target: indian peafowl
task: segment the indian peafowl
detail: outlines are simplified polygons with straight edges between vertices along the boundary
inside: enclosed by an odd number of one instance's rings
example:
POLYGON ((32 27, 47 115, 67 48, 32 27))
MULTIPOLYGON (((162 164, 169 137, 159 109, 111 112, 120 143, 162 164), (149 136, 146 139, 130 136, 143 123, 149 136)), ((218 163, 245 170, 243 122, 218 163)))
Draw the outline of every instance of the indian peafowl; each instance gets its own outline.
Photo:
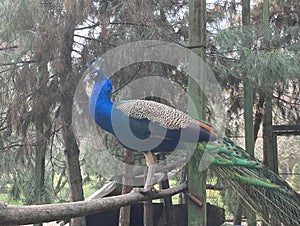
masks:
POLYGON ((148 173, 145 184, 145 190, 149 190, 153 184, 152 179, 155 172, 155 164, 156 160, 153 152, 172 151, 181 146, 186 142, 192 143, 205 142, 217 139, 217 135, 212 128, 207 124, 194 119, 185 113, 160 103, 148 100, 130 100, 113 103, 111 99, 112 83, 107 76, 103 74, 101 70, 96 70, 90 75, 95 81, 92 93, 90 97, 89 106, 89 111, 96 122, 100 127, 116 136, 122 145, 130 150, 142 151, 145 157, 148 168, 148 173), (127 130, 129 124, 130 131, 127 130))
POLYGON ((100 127, 116 136, 122 145, 131 150, 142 151, 145 155, 148 171, 144 189, 149 190, 153 183, 152 179, 155 172, 154 164, 156 160, 153 152, 160 152, 171 151, 175 149, 183 143, 199 143, 199 148, 205 148, 206 153, 210 153, 208 157, 212 163, 211 167, 217 174, 221 178, 233 188, 262 218, 268 224, 270 215, 278 222, 282 222, 284 225, 295 226, 300 224, 300 200, 295 191, 282 179, 277 175, 268 169, 260 162, 251 156, 244 150, 236 145, 230 140, 217 134, 213 128, 204 122, 200 122, 192 118, 185 113, 160 103, 147 100, 132 100, 122 101, 114 103, 111 99, 112 83, 108 77, 98 68, 89 75, 95 82, 89 102, 89 110, 94 120, 100 127), (130 131, 123 129, 130 126, 130 131))

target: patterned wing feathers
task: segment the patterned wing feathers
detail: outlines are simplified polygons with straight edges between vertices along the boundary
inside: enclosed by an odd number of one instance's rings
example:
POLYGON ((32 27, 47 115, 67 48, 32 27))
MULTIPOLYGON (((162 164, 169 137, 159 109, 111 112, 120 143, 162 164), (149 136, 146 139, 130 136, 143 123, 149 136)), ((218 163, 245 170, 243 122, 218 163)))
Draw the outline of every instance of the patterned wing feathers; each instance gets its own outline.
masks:
POLYGON ((207 128, 210 132, 211 127, 203 123, 200 123, 185 113, 163 104, 157 102, 145 100, 135 100, 131 101, 125 101, 121 102, 116 105, 116 109, 120 110, 126 115, 133 118, 140 119, 147 119, 153 122, 158 123, 162 126, 168 129, 178 129, 190 127, 194 127, 196 128, 200 126, 207 128))

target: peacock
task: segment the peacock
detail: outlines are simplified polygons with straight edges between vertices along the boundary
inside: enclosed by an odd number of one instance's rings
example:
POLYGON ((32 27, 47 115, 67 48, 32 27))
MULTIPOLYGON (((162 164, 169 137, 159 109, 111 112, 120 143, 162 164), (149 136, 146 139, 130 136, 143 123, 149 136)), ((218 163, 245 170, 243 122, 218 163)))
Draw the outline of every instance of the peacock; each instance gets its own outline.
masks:
POLYGON ((101 128, 116 136, 120 143, 129 150, 140 151, 144 154, 148 168, 148 175, 147 175, 144 188, 146 191, 151 189, 153 184, 152 180, 154 176, 156 159, 153 153, 158 152, 170 152, 178 148, 183 146, 185 142, 191 143, 200 142, 206 142, 217 139, 217 134, 211 126, 203 122, 199 122, 183 112, 163 104, 149 100, 128 100, 120 101, 115 103, 111 101, 112 84, 111 80, 100 70, 96 70, 89 75, 95 82, 89 101, 89 111, 92 117, 101 128), (127 130, 129 124, 130 131, 127 130))
POLYGON ((96 69, 90 73, 89 77, 94 80, 93 90, 89 98, 89 111, 91 116, 95 121, 98 126, 116 136, 120 143, 129 150, 143 152, 148 168, 148 172, 144 188, 145 192, 152 189, 155 170, 155 165, 156 159, 154 153, 159 152, 171 152, 179 147, 184 147, 184 143, 196 143, 199 148, 205 148, 208 160, 212 162, 211 167, 214 172, 234 189, 262 218, 268 224, 270 216, 285 225, 295 226, 300 224, 300 202, 299 197, 295 191, 282 179, 276 174, 269 170, 259 161, 251 156, 244 150, 229 139, 220 135, 210 124, 196 120, 185 113, 169 106, 149 100, 124 100, 117 102, 111 101, 112 87, 112 82, 100 69, 96 69), (130 131, 126 129, 129 125, 130 131))

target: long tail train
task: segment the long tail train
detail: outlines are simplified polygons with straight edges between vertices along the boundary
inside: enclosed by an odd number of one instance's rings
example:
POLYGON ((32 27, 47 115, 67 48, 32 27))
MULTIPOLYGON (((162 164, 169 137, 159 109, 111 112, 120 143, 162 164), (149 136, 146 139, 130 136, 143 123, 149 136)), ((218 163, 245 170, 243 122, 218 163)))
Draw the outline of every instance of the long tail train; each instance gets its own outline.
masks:
POLYGON ((286 226, 295 226, 300 224, 300 200, 299 196, 289 185, 286 181, 263 165, 260 161, 250 156, 247 152, 227 138, 220 138, 218 142, 208 143, 206 146, 206 150, 213 156, 211 168, 218 176, 220 178, 237 192, 240 196, 263 220, 266 224, 274 226, 275 221, 277 226, 281 223, 286 226))

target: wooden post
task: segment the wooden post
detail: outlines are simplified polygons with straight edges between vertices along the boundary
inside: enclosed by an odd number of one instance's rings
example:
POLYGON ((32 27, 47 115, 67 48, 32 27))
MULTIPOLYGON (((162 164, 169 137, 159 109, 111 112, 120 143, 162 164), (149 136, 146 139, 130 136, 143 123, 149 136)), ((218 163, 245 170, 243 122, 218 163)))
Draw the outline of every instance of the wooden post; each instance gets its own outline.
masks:
MULTIPOLYGON (((202 202, 202 206, 198 205, 190 199, 188 199, 188 226, 206 226, 206 171, 200 172, 198 169, 201 158, 201 153, 196 150, 190 160, 188 164, 188 188, 190 193, 194 195, 202 202)), ((206 47, 205 49, 206 41, 206 0, 189 0, 189 47, 205 61, 206 47)), ((205 106, 206 108, 205 96, 203 92, 195 81, 190 77, 189 78, 188 88, 189 96, 194 103, 195 104, 198 115, 192 115, 196 113, 191 111, 191 103, 189 103, 189 112, 192 116, 196 117, 200 117, 200 119, 205 120, 205 106)), ((200 81, 203 80, 203 73, 201 73, 201 68, 196 68, 191 65, 189 73, 200 77, 200 81)))
MULTIPOLYGON (((278 173, 278 162, 277 151, 274 147, 273 127, 272 126, 272 101, 273 89, 273 85, 272 83, 267 86, 267 87, 265 95, 265 120, 264 127, 265 125, 264 133, 265 131, 264 138, 264 162, 267 167, 271 170, 276 173, 278 173)), ((269 48, 270 46, 269 40, 268 37, 269 31, 268 33, 269 15, 269 0, 264 0, 263 3, 263 19, 264 25, 266 28, 264 40, 264 44, 265 48, 269 48)), ((265 75, 268 76, 272 76, 270 73, 269 75, 265 75)))
POLYGON ((273 134, 272 121, 272 91, 270 90, 266 90, 265 100, 265 104, 264 131, 263 135, 264 137, 264 164, 271 170, 276 173, 278 173, 278 164, 277 153, 274 148, 273 134))
MULTIPOLYGON (((123 181, 122 190, 122 194, 126 194, 130 192, 132 189, 132 185, 129 184, 133 184, 132 178, 133 176, 132 168, 129 166, 134 164, 134 154, 131 150, 127 150, 126 148, 124 155, 124 161, 126 165, 125 166, 124 172, 125 172, 122 179, 123 181)), ((131 206, 125 206, 120 208, 119 221, 119 226, 130 226, 130 220, 131 206)))
MULTIPOLYGON (((165 214, 167 225, 168 226, 177 226, 177 224, 174 217, 173 210, 172 201, 172 197, 170 196, 166 196, 168 197, 164 197, 163 202, 164 200, 164 206, 165 214)), ((166 189, 170 188, 169 184, 169 180, 167 177, 165 180, 161 182, 161 187, 162 189, 166 189)))
MULTIPOLYGON (((250 155, 254 156, 254 137, 253 114, 253 87, 249 79, 245 74, 244 76, 244 107, 245 129, 245 147, 247 151, 250 155)), ((250 0, 243 0, 242 3, 242 21, 243 29, 247 32, 249 32, 250 25, 250 0)), ((254 212, 250 210, 249 209, 247 219, 248 226, 256 226, 256 216, 254 212)), ((251 40, 247 40, 244 44, 246 47, 251 48, 251 40)))
MULTIPOLYGON (((249 79, 245 74, 244 76, 244 108, 245 130, 245 146, 247 151, 250 155, 254 156, 254 137, 253 116, 253 87, 249 79)), ((242 3, 242 17, 243 29, 247 32, 249 32, 250 22, 250 0, 244 0, 242 3)), ((250 40, 246 40, 246 43, 243 44, 247 47, 250 48, 250 40)))
MULTIPOLYGON (((278 173, 278 164, 277 149, 274 145, 274 138, 272 120, 272 105, 273 87, 273 83, 268 81, 264 84, 268 84, 265 90, 265 109, 264 113, 263 134, 263 161, 266 166, 271 170, 276 173, 278 173)), ((265 49, 270 49, 269 34, 269 29, 268 31, 269 25, 269 0, 263 0, 263 23, 265 27, 264 40, 264 45, 265 49)), ((265 218, 267 219, 269 216, 269 224, 274 225, 278 224, 272 219, 272 213, 269 213, 265 218)), ((272 74, 267 74, 264 76, 272 76, 272 74)), ((263 226, 267 225, 263 222, 263 226)))
MULTIPOLYGON (((173 212, 172 197, 170 196, 166 196, 168 197, 164 197, 162 200, 164 204, 165 215, 167 224, 165 225, 168 226, 177 226, 177 221, 176 223, 175 218, 173 212)), ((166 189, 170 188, 169 180, 168 175, 167 178, 160 183, 160 188, 162 189, 166 189)), ((165 160, 166 158, 165 154, 161 154, 157 157, 159 157, 159 160, 165 160)), ((166 174, 167 175, 167 172, 165 172, 166 174)))

